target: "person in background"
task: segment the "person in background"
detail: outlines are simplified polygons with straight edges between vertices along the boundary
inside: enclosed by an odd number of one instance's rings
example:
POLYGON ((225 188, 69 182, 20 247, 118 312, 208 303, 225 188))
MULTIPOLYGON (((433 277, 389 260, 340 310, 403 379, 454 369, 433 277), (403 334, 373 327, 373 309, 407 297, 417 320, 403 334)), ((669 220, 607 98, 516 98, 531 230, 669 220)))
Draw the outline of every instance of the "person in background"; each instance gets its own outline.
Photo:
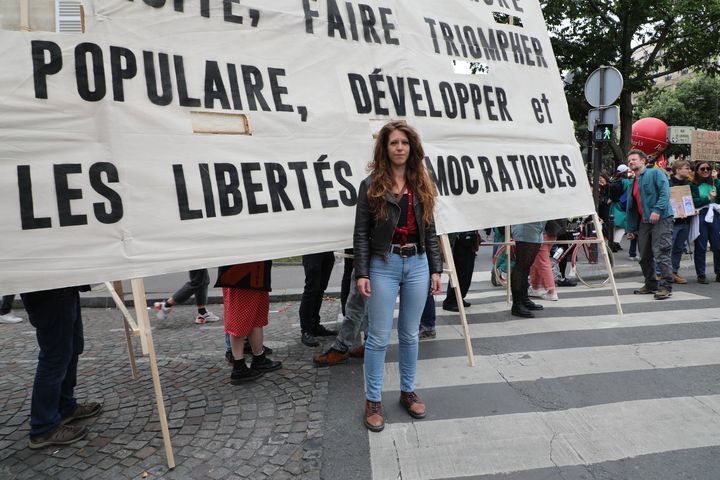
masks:
POLYGON ((11 324, 22 322, 23 318, 17 316, 12 313, 12 306, 15 295, 3 295, 0 301, 0 323, 11 324))
MULTIPOLYGON (((471 284, 477 252, 481 241, 480 235, 478 231, 467 231, 454 234, 448 236, 452 246, 452 254, 461 295, 465 309, 470 306, 470 302, 465 300, 471 284)), ((459 312, 454 286, 450 286, 447 291, 446 297, 442 305, 443 310, 455 312, 459 312)))
POLYGON ((89 286, 83 287, 71 287, 20 294, 29 317, 29 322, 36 330, 37 343, 40 349, 33 388, 30 413, 29 449, 38 449, 52 445, 68 445, 83 439, 88 433, 87 427, 75 424, 77 420, 88 418, 98 415, 103 408, 99 402, 78 403, 74 395, 74 389, 76 385, 78 360, 84 349, 84 337, 79 292, 90 290, 89 286))
POLYGON ((626 232, 626 212, 628 191, 633 182, 628 178, 627 173, 629 169, 626 165, 622 164, 617 167, 616 172, 611 179, 608 189, 608 195, 611 200, 610 213, 613 217, 614 231, 611 246, 611 251, 616 252, 623 250, 620 243, 626 232))
POLYGON ((299 309, 299 316, 301 328, 301 340, 304 345, 311 347, 319 346, 319 342, 316 337, 320 336, 324 337, 337 335, 337 331, 328 329, 320 323, 320 314, 324 293, 328 285, 334 265, 335 257, 333 251, 303 255, 302 260, 305 273, 305 284, 299 309))
POLYGON ((511 279, 512 301, 511 314, 520 317, 531 318, 535 316, 533 311, 543 310, 543 306, 535 303, 529 299, 528 293, 529 287, 528 275, 543 242, 543 234, 546 221, 542 221, 511 226, 511 234, 515 242, 515 254, 516 264, 511 270, 511 279))
MULTIPOLYGON (((689 231, 689 223, 688 218, 674 218, 672 237, 672 249, 671 254, 672 274, 673 282, 677 284, 686 284, 687 280, 678 274, 684 247, 688 239, 689 231)), ((672 166, 672 174, 669 179, 670 187, 689 185, 689 178, 691 171, 688 161, 682 160, 676 160, 672 166)))
POLYGON ((425 154, 417 132, 404 121, 392 121, 383 126, 377 136, 373 157, 369 165, 370 175, 361 182, 358 193, 354 232, 355 271, 358 291, 368 299, 368 337, 365 344, 365 373, 366 395, 364 423, 369 430, 376 432, 383 430, 385 423, 382 402, 385 356, 392 329, 396 299, 400 297, 397 327, 399 348, 400 403, 409 415, 417 419, 426 417, 426 407, 414 390, 418 347, 418 335, 420 318, 428 297, 428 290, 433 295, 439 293, 442 264, 433 218, 436 190, 424 166, 425 154))
POLYGON ((532 265, 530 271, 530 284, 528 296, 553 301, 558 300, 552 267, 550 261, 550 251, 553 243, 557 238, 558 234, 562 234, 566 230, 565 226, 567 222, 563 218, 546 222, 543 236, 544 240, 532 265))
POLYGON ((708 162, 701 161, 696 163, 691 188, 694 204, 699 211, 699 234, 694 243, 694 261, 698 284, 707 284, 706 269, 706 256, 708 241, 713 253, 713 266, 716 277, 716 281, 720 282, 720 212, 715 211, 710 222, 706 221, 710 208, 718 203, 718 188, 720 188, 720 182, 717 178, 717 174, 713 175, 713 170, 708 162))
POLYGON ((418 336, 419 340, 423 340, 436 338, 436 310, 435 299, 432 294, 429 293, 421 316, 418 336))
POLYGON ((189 271, 189 280, 179 289, 163 302, 156 302, 153 307, 157 310, 156 317, 160 320, 164 320, 170 315, 172 307, 178 304, 182 304, 194 295, 198 312, 195 321, 198 324, 204 324, 208 322, 215 322, 219 320, 218 316, 207 310, 208 288, 210 281, 207 268, 189 271))
POLYGON ((224 313, 224 323, 225 331, 230 337, 230 343, 234 361, 230 380, 232 385, 236 385, 256 379, 266 372, 270 372, 282 368, 282 363, 268 358, 268 353, 263 345, 263 328, 268 324, 269 308, 269 293, 271 289, 271 261, 262 261, 224 267, 220 267, 215 287, 223 287, 224 313), (248 336, 253 358, 249 368, 244 359, 243 340, 248 336))
POLYGON ((669 186, 668 179, 663 170, 646 167, 647 157, 645 153, 639 150, 631 150, 627 157, 628 166, 636 175, 628 200, 627 211, 627 222, 628 238, 637 237, 641 260, 640 264, 645 280, 644 286, 633 292, 636 294, 653 294, 656 300, 666 299, 672 295, 672 275, 671 258, 673 214, 669 199, 669 186), (659 266, 661 278, 657 279, 655 269, 656 262, 659 266))

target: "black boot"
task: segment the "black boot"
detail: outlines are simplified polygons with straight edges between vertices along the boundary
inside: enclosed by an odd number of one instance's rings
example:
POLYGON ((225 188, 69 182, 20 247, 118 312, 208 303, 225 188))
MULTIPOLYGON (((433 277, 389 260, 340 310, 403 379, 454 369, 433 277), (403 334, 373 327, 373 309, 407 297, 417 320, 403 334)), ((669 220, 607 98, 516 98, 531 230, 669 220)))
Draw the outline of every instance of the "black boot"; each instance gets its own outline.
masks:
POLYGON ((263 372, 275 371, 282 368, 282 362, 278 361, 274 361, 266 357, 265 352, 257 356, 253 355, 253 359, 251 365, 251 369, 256 370, 263 372))
POLYGON ((544 308, 542 305, 534 303, 531 299, 526 299, 522 301, 523 306, 529 310, 543 310, 544 308))
POLYGON ((231 375, 231 384, 236 385, 257 379, 263 375, 262 371, 251 368, 248 367, 243 359, 233 361, 233 369, 231 375))
POLYGON ((527 318, 534 318, 535 315, 524 305, 521 303, 513 303, 511 310, 511 315, 527 318))

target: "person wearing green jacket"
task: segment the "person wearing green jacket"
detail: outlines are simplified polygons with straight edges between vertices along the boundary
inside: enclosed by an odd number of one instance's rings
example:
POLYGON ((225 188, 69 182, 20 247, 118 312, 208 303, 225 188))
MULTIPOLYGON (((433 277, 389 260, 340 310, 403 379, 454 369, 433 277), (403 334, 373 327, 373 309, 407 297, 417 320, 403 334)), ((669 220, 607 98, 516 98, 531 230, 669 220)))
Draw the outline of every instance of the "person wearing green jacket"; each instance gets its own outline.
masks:
POLYGON ((691 190, 695 207, 699 209, 699 236, 695 239, 694 260, 698 283, 707 284, 708 282, 705 272, 706 268, 706 258, 707 246, 709 240, 713 255, 713 263, 716 281, 720 282, 720 219, 718 214, 714 214, 712 223, 705 222, 705 217, 708 211, 709 205, 718 203, 717 193, 720 188, 720 182, 717 178, 717 173, 713 177, 713 172, 709 163, 705 161, 700 161, 695 165, 693 182, 691 184, 691 190))
POLYGON ((627 208, 627 229, 629 238, 638 238, 639 253, 641 258, 640 264, 645 280, 643 287, 633 292, 637 294, 654 294, 654 299, 661 300, 671 296, 672 286, 671 250, 672 242, 673 212, 670 203, 669 182, 663 170, 646 167, 647 155, 639 150, 631 150, 627 157, 628 166, 635 174, 635 180, 628 195, 627 208), (656 263, 660 272, 660 280, 656 278, 656 263))

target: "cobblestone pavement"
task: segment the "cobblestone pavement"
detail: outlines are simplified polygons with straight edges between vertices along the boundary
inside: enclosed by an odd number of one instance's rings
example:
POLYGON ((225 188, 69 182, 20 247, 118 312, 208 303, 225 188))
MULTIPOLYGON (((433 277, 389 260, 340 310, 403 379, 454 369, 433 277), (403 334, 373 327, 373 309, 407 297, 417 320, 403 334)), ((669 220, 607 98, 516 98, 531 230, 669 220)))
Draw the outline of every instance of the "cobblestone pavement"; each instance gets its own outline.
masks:
MULTIPOLYGON (((271 303, 270 323, 265 332, 265 344, 275 349, 272 358, 283 361, 284 369, 266 374, 256 382, 236 387, 229 383, 230 368, 224 360, 224 334, 221 322, 199 326, 194 323, 195 307, 176 307, 167 321, 151 320, 177 467, 168 472, 147 357, 138 357, 139 378, 136 382, 131 376, 121 318, 116 310, 85 308, 83 312, 86 346, 79 362, 77 396, 79 400, 95 400, 104 402, 104 412, 98 417, 84 421, 90 432, 86 439, 68 447, 51 447, 36 451, 27 448, 29 411, 37 350, 33 327, 26 321, 13 325, 0 325, 0 371, 0 479, 153 479, 157 478, 180 479, 287 479, 292 478, 319 479, 322 465, 322 441, 328 389, 329 369, 316 369, 310 361, 311 355, 321 349, 309 349, 300 343, 297 310, 300 302, 271 303)), ((322 319, 336 319, 340 302, 328 298, 323 304, 322 319)), ((211 309, 220 314, 222 305, 213 305, 211 309)), ((136 352, 141 351, 136 338, 136 352)))

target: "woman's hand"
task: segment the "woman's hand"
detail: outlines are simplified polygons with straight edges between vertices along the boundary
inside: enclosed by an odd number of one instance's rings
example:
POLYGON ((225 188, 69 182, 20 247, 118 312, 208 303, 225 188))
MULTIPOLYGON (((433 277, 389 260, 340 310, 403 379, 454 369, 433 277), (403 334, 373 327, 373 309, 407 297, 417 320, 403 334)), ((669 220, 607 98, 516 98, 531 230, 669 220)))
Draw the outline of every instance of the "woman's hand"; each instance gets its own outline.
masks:
POLYGON ((370 280, 367 278, 359 278, 357 281, 357 288, 360 294, 366 297, 370 297, 371 293, 370 280))
POLYGON ((431 284, 430 293, 433 295, 439 294, 441 291, 441 289, 440 274, 434 272, 431 276, 431 284))

